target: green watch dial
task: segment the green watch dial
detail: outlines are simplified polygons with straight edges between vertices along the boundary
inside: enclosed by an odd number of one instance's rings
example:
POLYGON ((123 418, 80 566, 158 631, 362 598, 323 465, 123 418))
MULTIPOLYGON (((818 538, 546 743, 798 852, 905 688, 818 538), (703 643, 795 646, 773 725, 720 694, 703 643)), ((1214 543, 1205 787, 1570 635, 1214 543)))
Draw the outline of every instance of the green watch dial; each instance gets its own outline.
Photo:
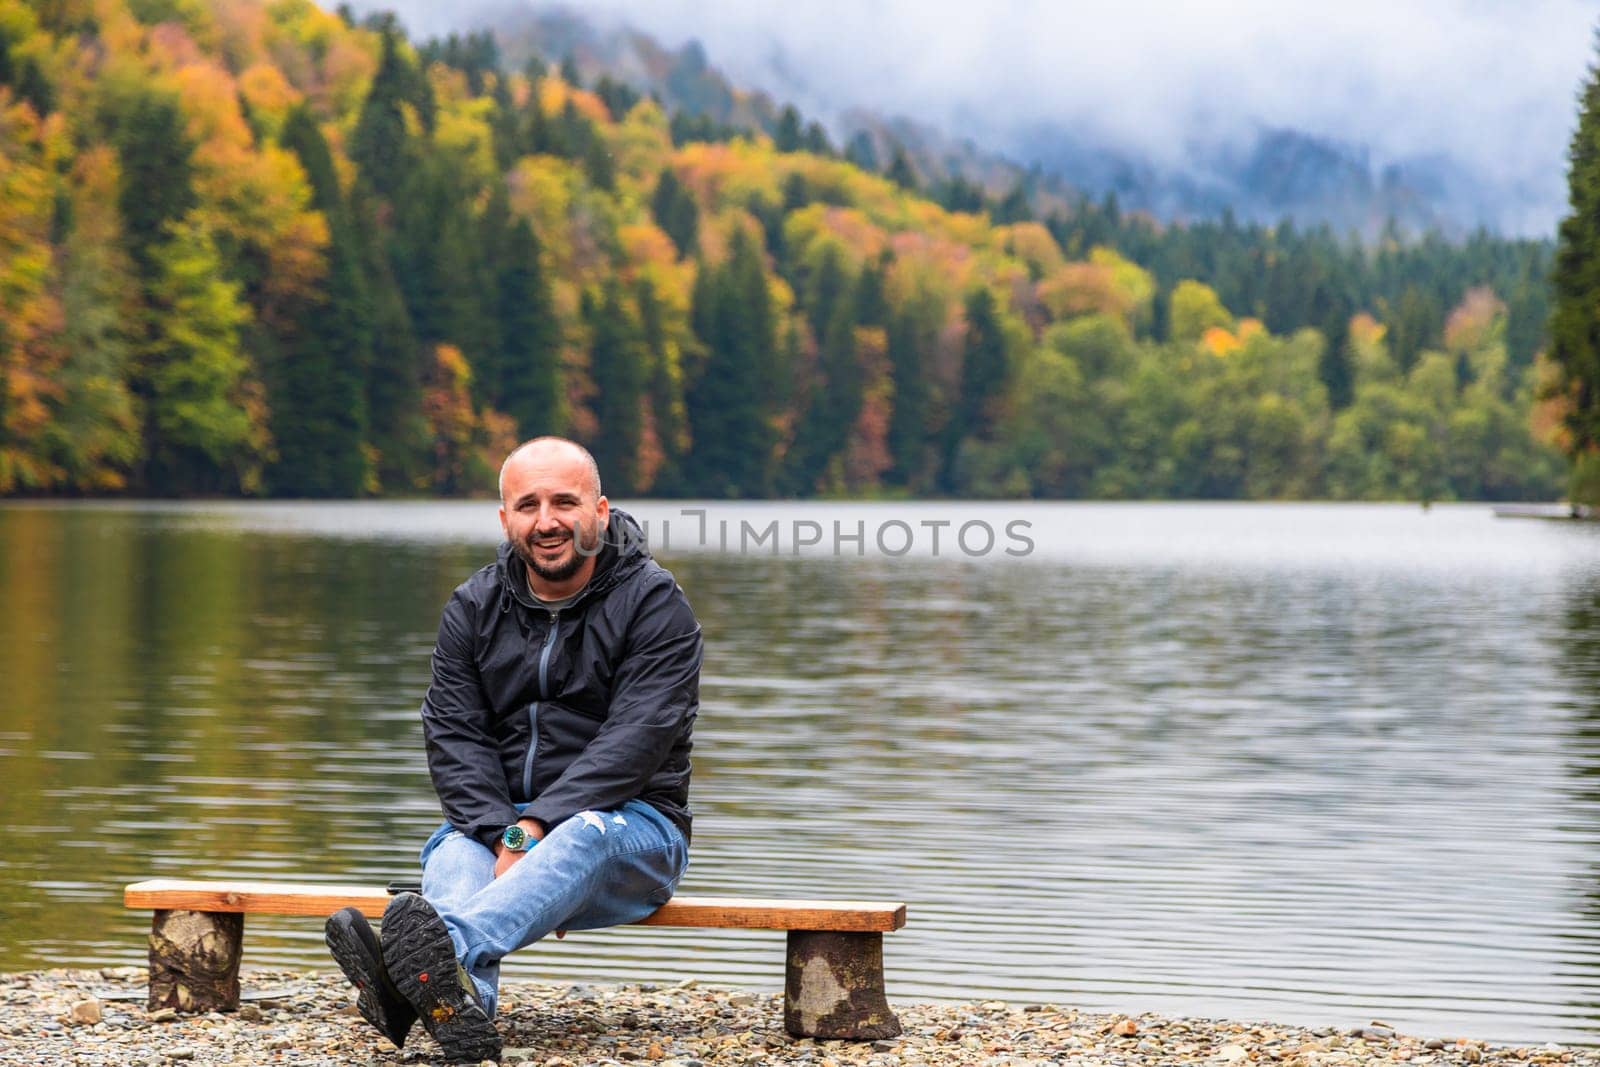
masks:
POLYGON ((506 848, 515 851, 525 850, 529 846, 530 836, 520 825, 512 825, 506 828, 502 836, 502 841, 506 848))

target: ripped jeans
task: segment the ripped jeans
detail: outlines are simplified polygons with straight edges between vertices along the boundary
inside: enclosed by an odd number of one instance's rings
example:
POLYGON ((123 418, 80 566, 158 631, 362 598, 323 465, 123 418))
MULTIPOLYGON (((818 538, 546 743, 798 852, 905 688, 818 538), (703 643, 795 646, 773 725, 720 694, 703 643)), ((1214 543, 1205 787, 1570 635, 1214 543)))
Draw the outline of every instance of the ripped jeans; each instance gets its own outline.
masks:
POLYGON ((490 849, 444 824, 422 847, 422 895, 435 908, 449 930, 458 957, 473 978, 487 1013, 495 1014, 500 958, 557 930, 585 930, 630 923, 647 916, 671 897, 688 864, 687 844, 677 827, 650 805, 634 799, 615 811, 583 812, 553 827, 542 841, 498 879, 493 876, 496 856, 490 849))

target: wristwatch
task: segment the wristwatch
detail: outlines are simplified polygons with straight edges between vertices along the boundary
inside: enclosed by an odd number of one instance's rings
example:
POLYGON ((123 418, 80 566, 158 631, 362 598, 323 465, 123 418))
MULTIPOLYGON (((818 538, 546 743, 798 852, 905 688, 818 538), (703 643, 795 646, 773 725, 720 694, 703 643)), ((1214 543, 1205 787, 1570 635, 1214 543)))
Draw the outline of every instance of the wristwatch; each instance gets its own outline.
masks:
POLYGON ((534 837, 518 824, 513 824, 505 828, 501 836, 501 842, 510 851, 528 851, 538 843, 538 839, 534 837))

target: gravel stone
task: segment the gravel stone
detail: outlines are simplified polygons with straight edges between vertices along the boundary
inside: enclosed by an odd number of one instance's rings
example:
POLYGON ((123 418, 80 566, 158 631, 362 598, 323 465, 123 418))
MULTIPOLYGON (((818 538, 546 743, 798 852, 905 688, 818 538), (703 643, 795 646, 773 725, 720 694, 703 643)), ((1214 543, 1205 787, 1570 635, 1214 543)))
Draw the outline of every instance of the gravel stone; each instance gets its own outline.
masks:
MULTIPOLYGON (((1097 1014, 1044 1003, 1015 1008, 998 1001, 938 1005, 895 1003, 905 1034, 893 1041, 825 1042, 791 1038, 783 1032, 781 996, 699 984, 610 986, 506 982, 498 1022, 504 1040, 503 1067, 1081 1067, 1356 1067, 1383 1062, 1448 1067, 1482 1063, 1600 1066, 1600 1049, 1504 1048, 1469 1039, 1408 1037, 1379 1020, 1351 1030, 1144 1015, 1097 1014)), ((247 970, 243 979, 246 994, 270 988, 271 999, 255 999, 236 1013, 193 1015, 144 1011, 144 969, 109 968, 95 971, 46 971, 0 976, 0 1067, 216 1067, 267 1064, 288 1067, 431 1067, 442 1062, 437 1045, 418 1027, 403 1051, 394 1049, 348 1009, 354 996, 340 975, 247 970), (88 1002, 116 1002, 117 1012, 96 1023, 62 1024, 88 1002)))

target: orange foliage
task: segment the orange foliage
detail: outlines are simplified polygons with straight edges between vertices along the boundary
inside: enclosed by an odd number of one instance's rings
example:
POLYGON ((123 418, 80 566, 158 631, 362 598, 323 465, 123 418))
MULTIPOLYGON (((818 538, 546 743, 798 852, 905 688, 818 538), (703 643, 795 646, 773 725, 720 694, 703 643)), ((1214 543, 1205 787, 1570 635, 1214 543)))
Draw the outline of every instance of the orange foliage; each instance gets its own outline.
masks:
POLYGON ((1506 314, 1506 306, 1489 287, 1479 286, 1471 289, 1465 294, 1461 302, 1449 315, 1444 330, 1444 345, 1450 352, 1464 352, 1479 348, 1489 341, 1496 321, 1506 314))
POLYGON ((863 396, 861 409, 851 430, 843 461, 846 484, 853 490, 875 487, 881 483, 881 477, 893 464, 888 442, 893 390, 887 353, 887 335, 882 327, 857 327, 855 331, 856 354, 863 376, 863 396))
POLYGON ((266 263, 260 281, 263 320, 271 323, 287 300, 312 295, 325 272, 323 253, 329 239, 326 219, 310 209, 310 188, 295 155, 271 144, 258 148, 238 106, 238 85, 226 71, 211 63, 196 63, 181 68, 176 74, 189 135, 197 141, 195 187, 217 233, 258 251, 266 263))
POLYGON ((150 56, 162 70, 171 71, 187 65, 203 64, 209 62, 205 53, 182 26, 173 22, 162 22, 150 28, 147 37, 150 47, 150 56))
POLYGON ((680 181, 692 194, 703 209, 715 210, 718 205, 735 204, 741 207, 754 194, 775 202, 779 197, 778 177, 773 165, 774 157, 768 148, 745 142, 686 144, 675 153, 670 162, 680 181))
POLYGON ((539 85, 541 111, 548 116, 558 115, 570 100, 578 113, 594 122, 607 123, 611 120, 608 110, 598 96, 590 92, 572 87, 555 75, 542 78, 539 85))
POLYGON ((230 68, 240 72, 264 54, 269 25, 265 6, 258 0, 206 0, 215 21, 219 47, 230 68))
POLYGON ((1200 346, 1203 350, 1216 357, 1225 357, 1243 348, 1243 341, 1230 330, 1220 326, 1213 326, 1206 329, 1200 339, 1200 346))
POLYGON ((466 487, 465 460, 472 443, 474 420, 469 390, 471 378, 470 366, 458 348, 447 343, 434 346, 432 363, 426 368, 421 408, 433 445, 433 488, 443 492, 457 492, 466 487))
POLYGON ((1571 449, 1572 437, 1567 420, 1575 406, 1574 390, 1561 388, 1562 374, 1560 367, 1541 352, 1536 356, 1534 364, 1534 401, 1529 411, 1528 428, 1534 440, 1569 454, 1571 449))
POLYGON ((1353 342, 1369 345, 1376 344, 1384 339, 1387 327, 1367 312, 1359 312, 1349 320, 1349 335, 1353 342))
POLYGON ((280 127, 289 110, 300 100, 300 93, 295 90, 284 77, 278 67, 270 63, 258 62, 248 68, 238 77, 238 90, 255 113, 270 118, 274 129, 280 127))
POLYGON ((5 391, 0 403, 0 492, 49 484, 61 474, 44 460, 38 444, 50 421, 49 401, 59 393, 55 374, 65 355, 62 349, 63 309, 54 288, 55 273, 50 233, 54 211, 56 159, 66 150, 64 118, 58 113, 42 121, 28 104, 9 104, 9 92, 0 90, 0 209, 0 385, 5 391))
POLYGON ((1057 320, 1088 314, 1106 314, 1126 320, 1133 310, 1133 303, 1118 287, 1109 268, 1097 263, 1074 262, 1066 264, 1040 281, 1036 287, 1037 298, 1057 320))
POLYGON ((649 280, 658 297, 663 303, 676 308, 687 308, 694 278, 692 262, 678 262, 672 240, 652 222, 644 221, 618 227, 618 239, 624 254, 624 261, 619 268, 622 278, 629 283, 641 278, 649 280))

